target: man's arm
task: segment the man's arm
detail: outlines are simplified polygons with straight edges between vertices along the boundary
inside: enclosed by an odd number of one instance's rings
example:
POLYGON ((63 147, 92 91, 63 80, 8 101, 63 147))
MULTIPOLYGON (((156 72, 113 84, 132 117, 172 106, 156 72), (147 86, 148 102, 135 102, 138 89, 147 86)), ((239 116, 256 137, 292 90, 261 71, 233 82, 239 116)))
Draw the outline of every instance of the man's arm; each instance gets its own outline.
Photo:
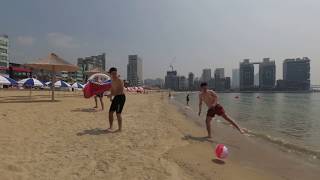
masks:
POLYGON ((199 96, 199 110, 198 115, 200 116, 202 108, 202 98, 200 93, 199 96))

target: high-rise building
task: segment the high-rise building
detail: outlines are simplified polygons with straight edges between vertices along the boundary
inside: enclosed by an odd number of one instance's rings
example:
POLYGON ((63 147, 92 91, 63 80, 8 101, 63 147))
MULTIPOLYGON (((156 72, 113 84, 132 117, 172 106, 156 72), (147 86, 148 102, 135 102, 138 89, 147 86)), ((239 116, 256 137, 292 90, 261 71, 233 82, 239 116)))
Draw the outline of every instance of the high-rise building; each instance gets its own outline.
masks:
POLYGON ((76 74, 76 79, 78 82, 82 82, 86 81, 88 77, 87 76, 84 72, 89 71, 96 68, 103 72, 104 71, 106 71, 106 54, 104 53, 100 55, 99 55, 82 58, 78 58, 77 63, 79 69, 76 74))
POLYGON ((240 90, 252 90, 254 87, 254 66, 252 62, 251 64, 249 59, 244 59, 243 62, 240 62, 240 90))
POLYGON ((206 82, 210 81, 211 77, 211 69, 203 69, 201 80, 204 82, 206 82))
POLYGON ((183 90, 183 91, 187 89, 187 80, 185 76, 178 76, 178 90, 183 90))
POLYGON ((225 73, 224 68, 216 68, 214 74, 214 78, 217 79, 224 79, 225 77, 225 73))
POLYGON ((262 63, 259 64, 259 85, 260 89, 264 90, 273 89, 274 89, 276 80, 276 68, 275 61, 270 61, 270 58, 264 58, 262 63))
POLYGON ((283 82, 282 80, 280 84, 278 84, 278 88, 282 89, 291 90, 309 90, 310 88, 310 59, 306 57, 303 58, 292 59, 288 59, 284 60, 283 65, 283 82))
POLYGON ((127 74, 127 79, 129 86, 141 86, 143 83, 143 76, 142 63, 142 59, 137 55, 129 55, 128 57, 127 74))
POLYGON ((225 80, 225 90, 230 90, 231 88, 231 78, 230 77, 226 77, 225 80))
POLYGON ((239 69, 233 69, 232 72, 232 83, 231 87, 234 89, 238 89, 240 85, 240 79, 239 75, 240 77, 239 69))
POLYGON ((173 70, 171 71, 167 71, 167 73, 165 77, 165 88, 173 90, 178 90, 179 84, 177 73, 178 72, 173 70))
POLYGON ((9 43, 9 39, 7 35, 0 35, 0 67, 3 67, 8 68, 9 66, 9 55, 8 51, 9 43))
POLYGON ((188 89, 190 90, 194 90, 194 75, 191 71, 188 75, 188 89))

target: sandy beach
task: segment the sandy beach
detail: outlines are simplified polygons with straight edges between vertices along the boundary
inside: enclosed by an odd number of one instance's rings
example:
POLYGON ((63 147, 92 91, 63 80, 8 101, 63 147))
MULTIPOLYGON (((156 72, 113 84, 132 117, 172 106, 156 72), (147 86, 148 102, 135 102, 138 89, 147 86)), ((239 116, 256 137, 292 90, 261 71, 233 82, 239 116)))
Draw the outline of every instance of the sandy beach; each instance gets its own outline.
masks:
MULTIPOLYGON (((320 175, 319 169, 311 164, 301 163, 299 159, 294 159, 284 153, 266 145, 259 145, 249 137, 241 135, 231 128, 221 124, 214 124, 214 138, 210 140, 205 140, 205 129, 199 126, 177 107, 170 103, 165 93, 152 93, 143 95, 127 94, 127 101, 123 113, 123 131, 119 133, 108 133, 104 130, 108 127, 107 110, 102 111, 93 109, 94 103, 93 99, 84 99, 80 93, 62 92, 57 92, 57 102, 50 102, 49 92, 43 91, 32 92, 32 99, 30 100, 28 91, 6 91, 0 90, 0 180, 19 179, 66 179, 70 180, 89 179, 131 180, 150 179, 183 179, 187 180, 200 179, 218 179, 233 180, 244 179, 248 180, 307 179, 317 179, 320 175), (230 155, 224 162, 216 160, 213 151, 216 143, 224 143, 229 147, 230 155)), ((104 97, 106 110, 111 103, 104 97)))

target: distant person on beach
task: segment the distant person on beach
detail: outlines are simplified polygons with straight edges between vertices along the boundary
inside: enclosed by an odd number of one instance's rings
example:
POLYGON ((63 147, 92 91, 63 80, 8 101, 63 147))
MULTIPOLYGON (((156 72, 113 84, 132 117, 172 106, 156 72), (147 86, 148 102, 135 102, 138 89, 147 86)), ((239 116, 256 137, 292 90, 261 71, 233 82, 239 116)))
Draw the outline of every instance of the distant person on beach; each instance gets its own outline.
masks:
POLYGON ((109 71, 111 78, 112 82, 111 87, 111 92, 108 96, 112 102, 110 106, 109 113, 109 126, 110 124, 109 130, 111 130, 113 126, 113 117, 115 111, 116 113, 116 114, 118 122, 118 130, 115 132, 120 132, 122 129, 122 118, 121 114, 126 100, 126 97, 124 93, 124 81, 120 79, 117 73, 117 69, 115 67, 111 67, 109 71))
POLYGON ((98 104, 97 99, 99 98, 102 110, 104 110, 103 96, 104 96, 102 92, 101 94, 97 94, 94 96, 95 102, 95 107, 93 108, 98 108, 98 104))
MULTIPOLYGON (((93 108, 98 108, 98 104, 97 99, 99 98, 102 110, 104 110, 104 106, 103 99, 104 94, 102 93, 98 94, 97 93, 94 97, 95 101, 95 107, 93 108)), ((97 77, 95 77, 94 80, 94 82, 99 83, 100 83, 103 81, 97 77)))
POLYGON ((189 100, 190 102, 189 94, 187 94, 186 99, 186 105, 189 106, 189 100))
POLYGON ((218 103, 218 98, 217 94, 213 91, 212 90, 208 90, 208 86, 207 83, 201 83, 200 87, 199 102, 199 111, 198 115, 200 116, 201 115, 202 103, 204 101, 208 108, 206 119, 206 126, 208 134, 208 138, 210 138, 212 137, 211 130, 211 121, 215 114, 222 117, 231 124, 242 133, 244 133, 244 130, 239 127, 225 112, 224 108, 218 103))

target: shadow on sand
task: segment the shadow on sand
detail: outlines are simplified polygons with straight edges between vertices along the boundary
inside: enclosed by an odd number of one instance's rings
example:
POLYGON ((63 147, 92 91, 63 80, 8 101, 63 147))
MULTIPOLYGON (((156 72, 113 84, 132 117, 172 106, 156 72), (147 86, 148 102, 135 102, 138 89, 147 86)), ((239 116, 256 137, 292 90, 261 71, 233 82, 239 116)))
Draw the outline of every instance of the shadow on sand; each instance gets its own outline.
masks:
POLYGON ((189 140, 201 142, 205 142, 216 143, 216 142, 209 138, 205 137, 197 137, 187 134, 189 135, 184 135, 186 136, 182 137, 182 140, 189 140))
POLYGON ((72 110, 70 111, 72 112, 98 112, 96 108, 77 108, 72 110))
MULTIPOLYGON (((196 137, 189 134, 187 136, 186 134, 183 138, 182 136, 182 140, 188 140, 200 142, 206 142, 218 144, 221 143, 206 137, 196 137)), ((240 149, 237 145, 226 143, 222 143, 225 144, 227 146, 229 146, 235 148, 240 149)))
POLYGON ((61 102, 58 100, 53 101, 51 100, 41 100, 25 99, 19 99, 21 100, 13 99, 8 99, 4 100, 1 100, 0 103, 38 103, 53 102, 61 102))
POLYGON ((96 129, 85 130, 81 132, 77 133, 77 136, 90 135, 100 135, 112 133, 114 132, 105 129, 95 128, 96 129))
POLYGON ((212 163, 213 162, 219 165, 224 165, 225 163, 225 161, 218 159, 212 159, 212 163))

